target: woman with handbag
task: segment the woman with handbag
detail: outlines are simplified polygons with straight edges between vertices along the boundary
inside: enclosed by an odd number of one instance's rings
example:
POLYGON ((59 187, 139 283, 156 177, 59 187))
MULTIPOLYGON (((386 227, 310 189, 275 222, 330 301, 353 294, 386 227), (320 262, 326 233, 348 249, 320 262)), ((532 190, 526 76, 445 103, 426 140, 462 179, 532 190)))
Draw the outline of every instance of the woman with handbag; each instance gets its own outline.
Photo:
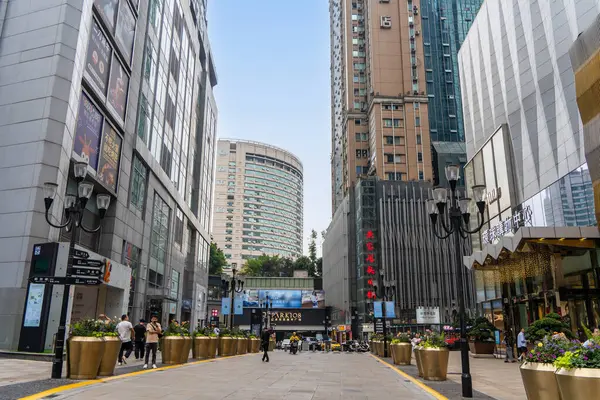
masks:
POLYGON ((160 323, 158 323, 158 318, 156 314, 152 314, 151 321, 148 325, 147 323, 146 332, 146 351, 144 369, 148 369, 148 363, 149 359, 150 351, 152 351, 152 368, 157 368, 156 363, 156 355, 158 347, 158 343, 161 336, 162 338, 162 329, 160 323))

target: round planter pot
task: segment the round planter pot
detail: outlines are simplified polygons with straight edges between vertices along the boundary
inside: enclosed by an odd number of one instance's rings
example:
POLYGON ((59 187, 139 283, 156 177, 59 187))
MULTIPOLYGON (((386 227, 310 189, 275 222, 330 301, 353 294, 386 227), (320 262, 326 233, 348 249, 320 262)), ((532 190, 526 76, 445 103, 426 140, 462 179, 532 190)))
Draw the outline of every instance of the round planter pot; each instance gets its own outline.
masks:
POLYGON ((183 337, 184 341, 184 345, 182 346, 182 350, 180 354, 180 363, 187 363, 189 358, 191 347, 192 349, 193 342, 193 338, 190 336, 185 336, 183 337))
POLYGON ((164 336, 161 340, 161 347, 162 363, 168 365, 180 364, 185 343, 185 339, 180 336, 164 336))
POLYGON ((98 376, 110 376, 114 375, 114 372, 122 342, 119 337, 103 337, 105 344, 103 353, 98 373, 98 376))
POLYGON ((533 363, 524 362, 520 367, 520 371, 523 383, 528 400, 561 400, 557 380, 555 376, 555 369, 551 364, 533 363))
POLYGON ((68 377, 72 379, 96 379, 99 368, 104 351, 105 343, 104 338, 86 337, 76 337, 68 338, 67 354, 68 360, 68 377))
POLYGON ((469 349, 472 354, 482 354, 489 355, 494 354, 495 347, 495 343, 493 342, 480 342, 474 341, 476 342, 469 342, 469 349))
POLYGON ((269 347, 268 351, 270 352, 274 351, 276 343, 274 340, 270 340, 269 343, 269 347))
POLYGON ((208 336, 198 336, 194 338, 192 349, 192 358, 197 359, 205 359, 209 358, 209 347, 211 340, 208 336))
POLYGON ((393 357, 393 361, 395 365, 411 365, 412 349, 412 345, 409 343, 399 343, 397 344, 391 345, 391 352, 393 357))
POLYGON ((237 338, 237 352, 235 352, 239 355, 245 354, 247 352, 248 340, 245 338, 237 338))
POLYGON ((579 369, 567 370, 559 369, 555 374, 558 385, 559 391, 563 400, 588 400, 598 398, 600 391, 600 369, 579 369))
POLYGON ((210 337, 208 348, 208 358, 215 358, 217 354, 217 352, 219 345, 219 338, 217 337, 210 337))
POLYGON ((422 349, 420 352, 423 374, 423 378, 426 380, 437 381, 443 381, 447 379, 447 370, 449 357, 449 353, 448 349, 444 348, 442 349, 422 349))
POLYGON ((232 355, 231 354, 233 343, 233 338, 229 337, 220 337, 219 342, 219 356, 223 357, 232 355))
POLYGON ((418 376, 422 377, 424 376, 423 372, 423 368, 421 356, 421 352, 422 350, 416 347, 414 351, 416 363, 418 371, 418 376))

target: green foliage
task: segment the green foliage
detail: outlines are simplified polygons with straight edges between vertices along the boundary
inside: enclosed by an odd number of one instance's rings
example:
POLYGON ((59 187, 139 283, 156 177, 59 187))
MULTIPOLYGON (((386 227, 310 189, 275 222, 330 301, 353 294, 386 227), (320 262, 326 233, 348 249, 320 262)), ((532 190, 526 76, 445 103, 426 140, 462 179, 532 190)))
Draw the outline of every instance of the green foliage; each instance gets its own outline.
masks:
POLYGON ((210 246, 209 267, 209 275, 220 275, 222 272, 224 267, 227 265, 227 261, 222 250, 212 241, 210 246))
POLYGON ((101 337, 105 336, 101 331, 102 327, 102 323, 94 319, 83 319, 71 325, 71 332, 70 336, 87 337, 101 337))
POLYGON ((582 324, 583 330, 585 334, 587 339, 589 340, 594 338, 594 336, 592 332, 586 325, 582 324))
POLYGON ((311 263, 311 267, 308 271, 310 276, 315 276, 316 274, 317 256, 317 247, 316 242, 317 236, 317 232, 313 229, 311 232, 310 240, 308 245, 309 257, 311 263))
POLYGON ((241 275, 251 276, 272 277, 289 277, 293 276, 294 262, 288 258, 263 254, 256 258, 247 260, 242 269, 241 275))
POLYGON ((536 321, 527 328, 525 332, 526 338, 531 344, 537 341, 541 341, 544 337, 550 334, 560 333, 564 333, 567 338, 571 339, 575 337, 569 328, 568 324, 564 323, 559 315, 555 313, 550 313, 543 318, 536 321))
POLYGON ((569 369, 578 368, 589 368, 600 369, 600 345, 593 344, 589 348, 581 347, 573 351, 567 351, 561 356, 557 358, 553 365, 557 368, 569 369))
POLYGON ((534 348, 525 354, 525 361, 535 363, 552 364, 562 355, 574 351, 580 347, 580 343, 577 341, 571 341, 563 334, 557 334, 551 336, 549 335, 543 338, 542 341, 535 345, 534 348))
POLYGON ((189 326, 189 322, 184 322, 180 324, 177 323, 173 321, 172 320, 168 327, 163 334, 165 336, 190 336, 189 326))
POLYGON ((219 336, 222 337, 230 337, 232 336, 231 332, 228 328, 224 328, 220 330, 219 336))
POLYGON ((495 327, 487 318, 483 317, 478 317, 473 323, 472 327, 467 333, 469 337, 473 340, 477 342, 491 342, 495 341, 494 333, 497 329, 495 327))
POLYGON ((118 336, 118 334, 116 330, 116 324, 114 320, 110 320, 103 323, 104 322, 99 322, 99 327, 98 331, 105 337, 114 337, 118 336))
POLYGON ((400 343, 410 343, 411 339, 409 334, 404 332, 398 333, 395 340, 397 340, 399 344, 400 343))
POLYGON ((421 341, 420 345, 424 348, 438 349, 447 347, 447 345, 445 341, 445 336, 442 332, 442 334, 438 334, 431 332, 425 338, 425 340, 421 341))

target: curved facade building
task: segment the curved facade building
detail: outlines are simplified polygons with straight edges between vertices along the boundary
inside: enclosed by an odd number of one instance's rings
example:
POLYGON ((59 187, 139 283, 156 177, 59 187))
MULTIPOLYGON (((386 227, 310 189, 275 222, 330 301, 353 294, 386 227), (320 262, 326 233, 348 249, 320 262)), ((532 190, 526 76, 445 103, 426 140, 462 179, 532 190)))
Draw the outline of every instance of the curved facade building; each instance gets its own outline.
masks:
POLYGON ((217 146, 217 162, 213 234, 214 240, 223 251, 230 267, 240 269, 247 260, 264 254, 295 258, 302 254, 303 233, 303 171, 301 162, 296 156, 282 149, 262 143, 250 141, 229 139, 220 139, 217 146))

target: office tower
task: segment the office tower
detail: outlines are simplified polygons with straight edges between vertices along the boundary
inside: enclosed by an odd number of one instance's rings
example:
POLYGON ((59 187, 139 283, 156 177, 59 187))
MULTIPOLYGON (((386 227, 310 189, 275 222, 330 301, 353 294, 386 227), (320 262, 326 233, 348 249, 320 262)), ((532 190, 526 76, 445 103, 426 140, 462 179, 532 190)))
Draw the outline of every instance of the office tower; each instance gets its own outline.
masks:
POLYGON ((330 0, 332 99, 332 211, 334 211, 360 176, 375 175, 384 180, 427 181, 432 180, 432 173, 426 88, 420 13, 420 0, 402 2, 388 1, 370 2, 359 0, 330 0))
POLYGON ((214 240, 223 251, 227 260, 229 268, 241 269, 246 261, 264 254, 273 255, 295 259, 302 254, 303 236, 303 173, 302 164, 296 156, 285 150, 266 144, 252 141, 228 139, 219 139, 217 146, 216 176, 213 233, 214 240))
MULTIPOLYGON (((56 224, 64 218, 63 205, 77 189, 73 168, 74 162, 87 161, 87 181, 95 185, 82 220, 86 226, 102 226, 99 232, 78 234, 76 244, 112 264, 112 278, 95 287, 74 286, 69 306, 71 323, 80 318, 129 313, 132 320, 158 313, 162 323, 174 318, 198 323, 206 318, 206 294, 212 200, 216 106, 212 93, 217 77, 206 31, 205 0, 187 2, 179 0, 88 0, 61 2, 51 1, 9 2, 1 15, 0 59, 2 63, 0 121, 0 267, 4 273, 0 287, 0 348, 17 348, 20 328, 36 324, 35 314, 43 309, 25 302, 34 244, 69 240, 72 233, 48 226, 44 214, 44 181, 59 184, 49 217, 56 224), (96 205, 96 194, 110 194, 111 203, 102 222, 96 205)), ((50 305, 50 317, 57 321, 63 286, 44 287, 58 299, 58 306, 50 305)), ((45 346, 52 346, 52 330, 45 346)))

